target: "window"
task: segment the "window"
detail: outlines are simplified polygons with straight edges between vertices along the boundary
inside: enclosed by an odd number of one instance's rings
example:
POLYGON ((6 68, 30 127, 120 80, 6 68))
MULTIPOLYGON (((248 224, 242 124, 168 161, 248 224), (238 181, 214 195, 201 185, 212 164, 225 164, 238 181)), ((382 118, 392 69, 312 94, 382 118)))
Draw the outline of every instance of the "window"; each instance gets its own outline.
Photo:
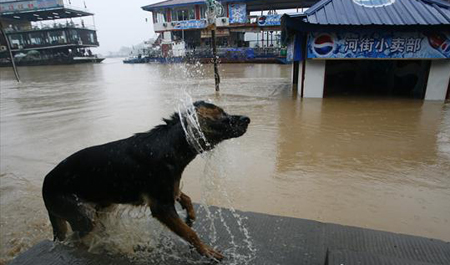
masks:
POLYGON ((195 10, 194 8, 190 8, 189 11, 189 20, 193 20, 197 19, 195 17, 195 10))
POLYGON ((49 32, 50 40, 52 44, 59 44, 66 43, 66 39, 65 34, 63 31, 52 31, 54 32, 49 32))
POLYGON ((41 33, 31 33, 29 36, 30 40, 32 45, 41 45, 43 42, 41 33))
POLYGON ((71 40, 72 44, 74 42, 78 42, 80 38, 80 37, 77 31, 75 30, 71 30, 70 34, 71 36, 71 40))
POLYGON ((10 39, 11 45, 14 47, 12 48, 17 48, 21 45, 23 45, 23 38, 22 36, 18 34, 13 34, 15 35, 10 35, 10 39))
POLYGON ((156 17, 156 22, 159 23, 163 23, 167 21, 166 16, 166 12, 164 10, 160 10, 155 13, 156 17))
POLYGON ((185 9, 179 9, 177 10, 176 11, 176 19, 177 21, 181 21, 188 20, 187 14, 187 10, 185 9))
POLYGON ((195 20, 195 10, 193 7, 191 8, 176 9, 174 12, 176 21, 193 20, 195 20))
POLYGON ((200 5, 200 17, 201 19, 205 19, 206 17, 206 6, 202 5, 201 7, 200 5))
POLYGON ((91 32, 88 34, 89 42, 93 44, 95 43, 94 34, 95 33, 91 32))

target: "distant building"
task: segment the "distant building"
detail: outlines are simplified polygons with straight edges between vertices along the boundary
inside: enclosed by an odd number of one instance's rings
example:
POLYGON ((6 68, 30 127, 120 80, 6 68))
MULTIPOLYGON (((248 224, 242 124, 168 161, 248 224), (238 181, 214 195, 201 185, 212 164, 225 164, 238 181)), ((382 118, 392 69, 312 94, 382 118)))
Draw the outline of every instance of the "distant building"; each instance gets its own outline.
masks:
MULTIPOLYGON (((11 49, 14 55, 16 63, 20 65, 63 64, 69 63, 90 62, 97 62, 102 60, 93 55, 89 48, 94 48, 99 46, 96 33, 95 26, 87 24, 84 19, 87 17, 93 17, 93 13, 88 12, 86 8, 72 6, 70 1, 62 0, 34 0, 28 1, 0 0, 0 21, 11 45, 11 49)), ((10 62, 6 49, 5 39, 1 40, 0 59, 0 65, 6 65, 10 62)))
POLYGON ((444 100, 450 96, 450 4, 440 0, 322 0, 302 14, 283 15, 283 33, 290 45, 289 59, 293 62, 294 75, 293 81, 302 97, 309 98, 320 98, 341 95, 365 95, 414 98, 429 100, 444 100))
MULTIPOLYGON (((216 19, 216 29, 217 44, 219 48, 228 48, 227 52, 222 49, 223 53, 232 53, 245 52, 244 57, 256 57, 270 54, 277 56, 282 46, 280 39, 281 27, 280 21, 281 15, 276 12, 283 9, 295 9, 309 7, 319 0, 307 0, 303 1, 287 0, 260 1, 256 0, 238 0, 230 1, 224 0, 219 2, 223 5, 223 14, 216 19), (238 50, 230 50, 230 48, 243 48, 238 50)), ((168 53, 177 42, 183 42, 187 51, 209 50, 211 33, 207 28, 206 9, 206 2, 199 0, 170 0, 141 7, 146 11, 152 12, 154 30, 159 36, 157 43, 162 45, 163 53, 168 53)))

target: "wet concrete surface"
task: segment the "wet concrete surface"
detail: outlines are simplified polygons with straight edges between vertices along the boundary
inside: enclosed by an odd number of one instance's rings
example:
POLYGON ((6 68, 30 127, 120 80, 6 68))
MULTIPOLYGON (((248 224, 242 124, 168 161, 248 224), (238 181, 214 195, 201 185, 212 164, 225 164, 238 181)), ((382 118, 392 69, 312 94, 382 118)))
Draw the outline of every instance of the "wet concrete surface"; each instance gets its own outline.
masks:
MULTIPOLYGON (((326 223, 302 219, 276 216, 247 212, 238 212, 242 217, 246 218, 248 227, 253 233, 253 246, 256 251, 254 257, 245 264, 281 264, 285 265, 296 264, 326 265, 355 264, 375 265, 382 264, 403 265, 450 264, 450 243, 442 241, 418 237, 326 223)), ((8 265, 86 265, 90 264, 105 265, 109 264, 120 265, 145 264, 214 264, 198 255, 195 251, 190 251, 189 247, 180 243, 175 246, 180 256, 151 256, 147 259, 131 260, 123 256, 117 256, 94 254, 76 248, 54 243, 50 241, 43 241, 26 252, 20 255, 8 265)), ((232 258, 226 257, 220 264, 243 264, 232 258)), ((235 218, 230 211, 222 209, 225 219, 235 218)), ((233 247, 219 240, 217 248, 222 249, 233 247)), ((193 226, 201 235, 205 232, 201 225, 193 226)), ((219 238, 227 232, 219 229, 218 234, 219 238)), ((199 216, 200 221, 206 216, 199 216)), ((232 231, 239 228, 231 227, 232 231)), ((212 208, 213 212, 218 208, 212 208)))

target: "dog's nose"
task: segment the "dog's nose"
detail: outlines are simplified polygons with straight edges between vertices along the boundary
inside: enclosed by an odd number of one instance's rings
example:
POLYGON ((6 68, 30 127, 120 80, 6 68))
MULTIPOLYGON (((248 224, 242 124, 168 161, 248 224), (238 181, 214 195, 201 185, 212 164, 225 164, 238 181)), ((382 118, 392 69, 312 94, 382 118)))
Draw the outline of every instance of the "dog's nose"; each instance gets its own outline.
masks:
POLYGON ((251 123, 250 122, 250 118, 245 116, 241 116, 239 119, 239 122, 247 124, 251 123))

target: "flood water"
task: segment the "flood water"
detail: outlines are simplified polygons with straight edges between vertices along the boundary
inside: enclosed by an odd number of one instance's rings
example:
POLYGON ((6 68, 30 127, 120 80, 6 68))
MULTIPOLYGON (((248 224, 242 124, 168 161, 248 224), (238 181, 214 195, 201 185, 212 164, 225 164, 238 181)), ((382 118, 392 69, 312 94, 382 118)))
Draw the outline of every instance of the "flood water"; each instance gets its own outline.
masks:
MULTIPOLYGON (((435 238, 450 241, 450 104, 409 99, 339 97, 323 99, 293 99, 290 88, 291 66, 282 65, 225 64, 220 66, 222 82, 220 95, 215 93, 212 66, 156 65, 124 65, 117 59, 108 59, 101 64, 91 65, 29 67, 18 68, 23 82, 17 85, 11 69, 1 68, 1 131, 0 220, 1 260, 5 261, 43 239, 52 239, 51 229, 41 195, 42 179, 55 165, 72 153, 86 147, 128 137, 135 133, 149 130, 174 112, 186 90, 194 100, 209 100, 222 107, 229 113, 249 116, 252 120, 247 133, 240 138, 223 143, 215 163, 222 163, 228 173, 224 184, 233 207, 239 210, 302 218, 435 238)), ((183 191, 195 201, 200 201, 202 192, 199 177, 204 173, 205 161, 199 157, 187 167, 183 177, 183 191)), ((220 206, 229 206, 218 197, 208 202, 220 206)))

